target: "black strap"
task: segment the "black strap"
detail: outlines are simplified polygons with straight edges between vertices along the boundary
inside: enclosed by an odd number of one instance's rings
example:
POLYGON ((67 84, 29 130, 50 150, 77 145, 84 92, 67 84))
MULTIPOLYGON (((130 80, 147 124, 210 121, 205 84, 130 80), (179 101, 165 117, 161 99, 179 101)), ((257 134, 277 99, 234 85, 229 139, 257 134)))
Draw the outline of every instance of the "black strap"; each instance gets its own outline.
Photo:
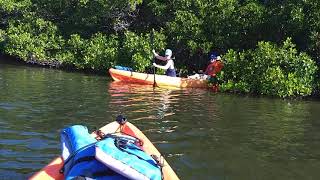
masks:
POLYGON ((121 125, 124 125, 127 121, 126 117, 123 116, 123 115, 119 115, 116 117, 116 121, 121 125))
MULTIPOLYGON (((73 178, 72 180, 87 180, 87 178, 91 178, 94 179, 99 177, 108 176, 113 176, 117 174, 118 173, 116 173, 109 168, 106 170, 102 171, 94 172, 84 175, 80 175, 73 178)), ((89 161, 95 160, 95 156, 84 156, 86 157, 82 157, 78 159, 74 162, 73 162, 72 166, 74 167, 76 164, 84 162, 89 161)))
POLYGON ((90 161, 95 160, 95 156, 84 156, 86 157, 82 157, 78 159, 72 163, 72 167, 79 163, 87 161, 90 161))
POLYGON ((113 176, 118 174, 110 169, 107 169, 109 170, 99 172, 95 172, 92 174, 93 178, 95 178, 105 176, 113 176))
POLYGON ((122 142, 124 141, 120 138, 116 139, 115 139, 114 143, 116 147, 120 150, 132 155, 133 155, 142 160, 147 162, 152 165, 158 168, 160 168, 160 167, 154 159, 152 158, 154 161, 150 161, 139 156, 139 155, 131 153, 130 151, 127 151, 127 149, 133 149, 138 150, 144 152, 143 150, 134 144, 128 144, 131 142, 126 141, 122 142))
POLYGON ((60 172, 59 170, 60 174, 64 173, 65 167, 65 165, 69 163, 71 159, 72 160, 78 153, 79 152, 83 150, 96 144, 98 141, 93 143, 92 143, 85 146, 81 148, 80 148, 70 155, 64 162, 63 166, 60 170, 60 172))
MULTIPOLYGON (((80 148, 71 154, 64 162, 63 166, 60 170, 59 172, 62 174, 64 173, 65 168, 66 164, 67 164, 81 151, 85 149, 95 145, 97 143, 101 141, 97 141, 95 142, 94 142, 85 146, 80 148)), ((109 134, 105 134, 105 136, 100 140, 102 141, 104 139, 108 138, 112 138, 116 141, 118 139, 127 139, 129 141, 131 140, 132 142, 132 139, 117 136, 116 133, 111 133, 109 134)), ((127 135, 133 138, 136 143, 138 143, 143 144, 140 142, 142 142, 141 140, 137 138, 130 135, 127 135)), ((73 167, 75 163, 71 166, 73 167)), ((116 146, 118 147, 117 144, 116 146)))
POLYGON ((83 180, 94 179, 105 176, 113 176, 118 175, 118 174, 110 169, 107 170, 98 172, 95 172, 89 175, 90 176, 86 175, 80 175, 73 178, 70 180, 83 180))

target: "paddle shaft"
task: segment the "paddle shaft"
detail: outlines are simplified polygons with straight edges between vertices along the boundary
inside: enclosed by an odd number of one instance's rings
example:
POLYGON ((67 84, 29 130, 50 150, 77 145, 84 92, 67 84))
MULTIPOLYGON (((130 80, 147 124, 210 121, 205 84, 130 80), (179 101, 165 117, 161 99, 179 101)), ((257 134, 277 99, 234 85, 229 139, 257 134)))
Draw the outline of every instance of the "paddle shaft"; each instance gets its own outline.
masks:
MULTIPOLYGON (((154 49, 154 29, 152 29, 151 36, 150 35, 151 48, 154 49)), ((155 81, 156 68, 154 65, 153 68, 154 78, 153 87, 156 87, 156 79, 155 81)), ((155 63, 155 58, 153 54, 153 63, 155 63)))

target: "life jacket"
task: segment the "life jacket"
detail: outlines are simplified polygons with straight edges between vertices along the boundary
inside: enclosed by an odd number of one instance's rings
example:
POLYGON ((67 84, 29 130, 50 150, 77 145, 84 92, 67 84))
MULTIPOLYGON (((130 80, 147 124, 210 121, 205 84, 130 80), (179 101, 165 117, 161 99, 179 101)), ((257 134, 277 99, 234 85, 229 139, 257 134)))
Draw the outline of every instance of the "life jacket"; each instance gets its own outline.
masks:
POLYGON ((220 72, 224 66, 222 62, 219 60, 214 61, 213 63, 209 64, 206 70, 207 74, 211 76, 216 76, 216 74, 220 72))
POLYGON ((134 138, 130 137, 114 135, 108 135, 103 140, 98 141, 88 133, 88 129, 84 126, 79 125, 75 125, 64 129, 61 133, 62 151, 62 156, 64 160, 64 166, 61 172, 65 174, 65 179, 73 179, 79 177, 83 177, 93 179, 105 180, 112 179, 148 179, 161 180, 162 178, 161 170, 154 159, 143 151, 139 146, 135 145, 134 138))
POLYGON ((215 75, 221 71, 224 66, 223 62, 219 60, 216 60, 214 63, 213 75, 214 73, 215 75))

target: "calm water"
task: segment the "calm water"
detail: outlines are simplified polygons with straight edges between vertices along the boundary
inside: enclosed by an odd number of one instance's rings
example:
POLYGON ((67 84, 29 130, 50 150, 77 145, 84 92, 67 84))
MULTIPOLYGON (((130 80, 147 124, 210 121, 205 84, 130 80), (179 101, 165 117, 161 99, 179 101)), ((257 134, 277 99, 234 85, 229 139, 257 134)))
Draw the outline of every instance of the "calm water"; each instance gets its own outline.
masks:
POLYGON ((91 129, 102 126, 114 120, 116 116, 121 113, 126 115, 128 119, 143 131, 165 156, 168 161, 181 179, 246 180, 293 180, 297 179, 312 180, 320 179, 320 101, 292 101, 276 99, 244 97, 234 95, 216 94, 202 90, 170 90, 138 85, 131 85, 115 83, 106 77, 66 72, 52 69, 36 68, 7 64, 0 61, 0 179, 25 179, 45 165, 60 153, 59 132, 63 127, 75 124, 82 124, 87 126, 91 129))

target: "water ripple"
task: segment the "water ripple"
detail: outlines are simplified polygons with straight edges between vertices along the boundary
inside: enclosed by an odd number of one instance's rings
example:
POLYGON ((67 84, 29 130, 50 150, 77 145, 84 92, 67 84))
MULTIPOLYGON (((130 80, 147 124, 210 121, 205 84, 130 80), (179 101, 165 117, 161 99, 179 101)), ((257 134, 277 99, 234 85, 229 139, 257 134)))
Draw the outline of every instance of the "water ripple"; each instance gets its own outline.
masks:
POLYGON ((68 73, 61 71, 49 69, 9 66, 0 64, 0 98, 0 179, 25 179, 60 154, 59 134, 61 129, 69 125, 78 124, 86 125, 89 129, 102 126, 114 120, 119 113, 124 114, 130 122, 134 123, 156 146, 177 173, 181 179, 307 179, 319 179, 320 150, 320 103, 316 101, 293 101, 222 94, 199 89, 186 89, 176 90, 131 84, 110 82, 105 77, 93 76, 76 73, 68 73))

